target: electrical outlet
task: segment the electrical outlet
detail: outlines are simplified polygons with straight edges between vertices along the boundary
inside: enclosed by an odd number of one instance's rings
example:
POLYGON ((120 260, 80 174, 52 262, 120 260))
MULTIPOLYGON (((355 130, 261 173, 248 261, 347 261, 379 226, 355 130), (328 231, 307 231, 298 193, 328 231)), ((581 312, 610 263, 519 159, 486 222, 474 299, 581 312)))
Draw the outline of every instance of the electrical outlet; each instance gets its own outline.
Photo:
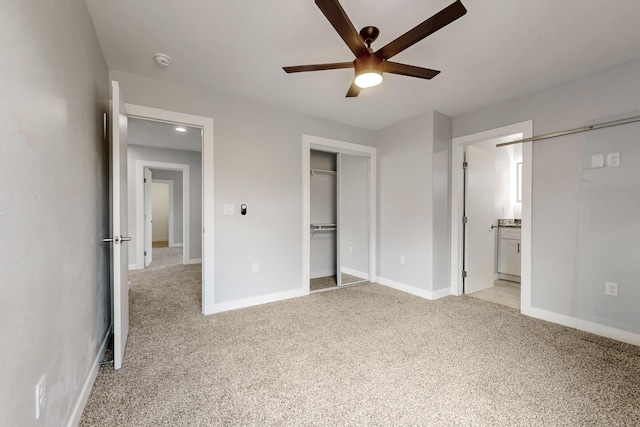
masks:
POLYGON ((253 263, 252 266, 252 273, 258 273, 259 271, 259 264, 257 263, 253 263))
POLYGON ((614 282, 607 282, 609 281, 605 282, 605 295, 617 297, 618 295, 618 283, 614 282))
POLYGON ((620 155, 619 151, 614 153, 608 153, 607 156, 606 161, 606 165, 607 167, 611 167, 620 166, 620 155))
POLYGON ((400 263, 401 265, 405 265, 406 263, 406 259, 404 255, 400 257, 400 263))
POLYGON ((38 381, 35 387, 35 410, 36 408, 35 416, 36 420, 40 418, 43 412, 46 402, 46 379, 44 373, 38 381))

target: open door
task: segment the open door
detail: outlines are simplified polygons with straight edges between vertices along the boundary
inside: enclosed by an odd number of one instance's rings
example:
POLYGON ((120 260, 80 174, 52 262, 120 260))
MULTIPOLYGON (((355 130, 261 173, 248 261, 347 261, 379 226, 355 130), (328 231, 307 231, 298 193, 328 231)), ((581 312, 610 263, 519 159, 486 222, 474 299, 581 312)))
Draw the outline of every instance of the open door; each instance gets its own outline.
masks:
POLYGON ((106 240, 111 241, 112 253, 111 261, 112 271, 111 279, 113 308, 114 348, 114 369, 122 368, 123 359, 129 328, 129 293, 128 270, 128 247, 126 243, 132 239, 128 235, 127 210, 127 149, 126 145, 127 123, 123 104, 120 97, 118 81, 112 81, 111 90, 110 127, 111 151, 110 187, 111 199, 111 221, 112 237, 106 240))
POLYGON ((493 287, 495 278, 495 241, 494 230, 492 226, 495 222, 495 156, 492 151, 468 145, 466 155, 465 214, 467 220, 465 227, 465 252, 464 269, 467 274, 464 280, 464 293, 468 294, 493 287))
POLYGON ((150 169, 146 168, 144 170, 144 246, 144 266, 147 268, 152 261, 152 240, 153 228, 152 224, 153 220, 152 203, 153 198, 152 195, 152 173, 150 169))

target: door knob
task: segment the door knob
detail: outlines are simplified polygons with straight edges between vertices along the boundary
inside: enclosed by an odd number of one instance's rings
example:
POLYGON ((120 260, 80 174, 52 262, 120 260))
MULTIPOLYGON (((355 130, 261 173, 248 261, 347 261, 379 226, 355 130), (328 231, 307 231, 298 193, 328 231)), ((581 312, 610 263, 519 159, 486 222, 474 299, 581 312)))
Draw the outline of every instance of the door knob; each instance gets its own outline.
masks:
POLYGON ((132 238, 131 237, 117 236, 113 238, 103 238, 102 241, 105 242, 113 242, 116 244, 123 242, 127 242, 132 240, 132 238))

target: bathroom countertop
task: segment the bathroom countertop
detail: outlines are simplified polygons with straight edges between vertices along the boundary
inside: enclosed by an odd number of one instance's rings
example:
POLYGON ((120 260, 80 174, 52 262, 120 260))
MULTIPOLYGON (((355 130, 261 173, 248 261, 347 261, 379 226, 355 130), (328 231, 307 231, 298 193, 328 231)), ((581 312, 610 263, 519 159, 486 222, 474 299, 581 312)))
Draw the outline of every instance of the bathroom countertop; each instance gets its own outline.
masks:
POLYGON ((498 227, 509 228, 521 228, 521 219, 498 219, 498 227))

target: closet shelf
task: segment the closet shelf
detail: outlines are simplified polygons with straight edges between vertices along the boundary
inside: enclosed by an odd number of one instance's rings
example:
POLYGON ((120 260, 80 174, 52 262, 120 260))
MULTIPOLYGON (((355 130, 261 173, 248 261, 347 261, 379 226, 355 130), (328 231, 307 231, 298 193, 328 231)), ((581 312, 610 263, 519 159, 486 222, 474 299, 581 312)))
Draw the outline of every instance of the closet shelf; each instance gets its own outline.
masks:
POLYGON ((337 225, 335 224, 311 224, 312 231, 316 232, 317 231, 333 231, 337 229, 337 225))
POLYGON ((332 175, 336 175, 336 171, 329 170, 315 169, 310 169, 311 174, 313 175, 317 174, 332 175))

